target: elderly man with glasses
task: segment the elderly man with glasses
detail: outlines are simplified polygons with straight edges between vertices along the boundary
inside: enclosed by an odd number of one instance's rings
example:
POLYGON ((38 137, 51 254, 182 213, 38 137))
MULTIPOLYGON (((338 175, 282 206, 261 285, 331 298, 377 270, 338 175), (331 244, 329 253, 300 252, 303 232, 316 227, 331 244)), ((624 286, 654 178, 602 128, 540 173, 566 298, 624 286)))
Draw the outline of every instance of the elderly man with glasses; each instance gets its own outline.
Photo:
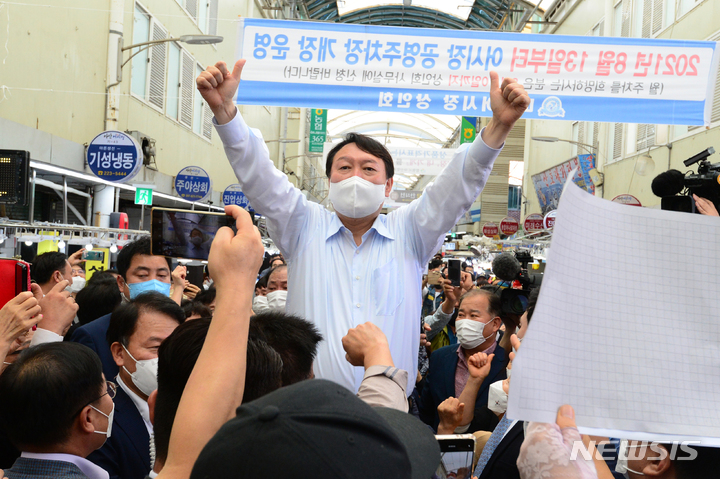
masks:
POLYGON ((3 475, 9 479, 28 479, 46 477, 65 479, 108 479, 108 473, 86 459, 89 454, 101 447, 111 435, 115 407, 112 399, 115 395, 116 385, 105 380, 99 358, 90 348, 74 343, 61 342, 44 344, 27 350, 12 364, 8 366, 0 377, 0 425, 14 446, 21 450, 21 456, 3 475))

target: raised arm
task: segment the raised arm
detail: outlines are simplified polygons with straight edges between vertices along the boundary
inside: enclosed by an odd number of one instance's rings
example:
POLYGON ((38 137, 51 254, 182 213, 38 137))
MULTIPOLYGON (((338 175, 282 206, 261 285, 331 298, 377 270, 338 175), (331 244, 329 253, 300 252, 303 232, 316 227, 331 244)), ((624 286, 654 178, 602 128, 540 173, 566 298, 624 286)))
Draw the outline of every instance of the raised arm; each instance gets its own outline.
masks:
POLYGON ((246 365, 247 343, 254 281, 262 259, 263 247, 259 233, 252 223, 249 214, 234 205, 224 209, 235 218, 238 232, 235 236, 231 229, 224 227, 219 230, 212 244, 209 257, 209 267, 217 290, 216 309, 203 346, 183 393, 171 433, 167 462, 158 477, 163 478, 184 479, 189 478, 192 468, 203 447, 225 422, 234 417, 236 408, 240 405, 244 389, 246 365))
POLYGON ((269 152, 261 135, 251 130, 238 112, 234 102, 245 60, 237 60, 231 73, 223 61, 209 67, 199 75, 196 81, 198 89, 215 116, 215 127, 223 143, 225 151, 244 193, 248 198, 253 208, 267 218, 269 230, 276 245, 286 258, 292 258, 296 249, 306 236, 307 230, 306 225, 311 213, 319 214, 320 206, 309 204, 302 193, 292 185, 285 174, 277 169, 269 157, 269 152))
POLYGON ((459 147, 453 159, 436 179, 434 183, 428 186, 421 197, 406 207, 397 210, 397 214, 410 216, 414 225, 415 246, 423 261, 427 260, 437 249, 439 240, 458 220, 470 207, 480 194, 491 172, 495 159, 499 153, 509 132, 530 104, 530 100, 522 85, 508 78, 504 79, 500 85, 498 73, 491 72, 490 98, 493 117, 472 145, 459 147))

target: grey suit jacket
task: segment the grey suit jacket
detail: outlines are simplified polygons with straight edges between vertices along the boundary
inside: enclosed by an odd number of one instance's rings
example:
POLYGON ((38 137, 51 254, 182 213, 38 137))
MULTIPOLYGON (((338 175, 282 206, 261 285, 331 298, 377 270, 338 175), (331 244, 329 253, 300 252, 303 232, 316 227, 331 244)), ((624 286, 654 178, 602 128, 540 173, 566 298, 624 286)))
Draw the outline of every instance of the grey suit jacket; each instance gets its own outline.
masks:
POLYGON ((69 462, 39 459, 35 459, 19 457, 10 469, 5 470, 5 476, 10 479, 88 479, 86 475, 74 464, 69 462))

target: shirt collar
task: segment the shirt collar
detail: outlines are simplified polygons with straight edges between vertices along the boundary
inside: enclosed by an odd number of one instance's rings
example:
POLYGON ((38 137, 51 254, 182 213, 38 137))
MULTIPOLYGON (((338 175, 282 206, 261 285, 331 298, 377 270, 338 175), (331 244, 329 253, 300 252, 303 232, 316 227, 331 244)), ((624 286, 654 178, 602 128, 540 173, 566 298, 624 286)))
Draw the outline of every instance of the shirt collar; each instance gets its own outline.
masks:
POLYGON ((21 457, 31 459, 66 462, 74 464, 90 479, 109 479, 109 473, 103 469, 84 458, 74 455, 58 453, 38 453, 22 452, 21 457))
MULTIPOLYGON (((461 345, 459 345, 457 351, 458 356, 460 361, 467 367, 467 362, 464 354, 461 345)), ((488 355, 492 354, 495 350, 497 346, 497 341, 495 341, 490 347, 485 350, 481 351, 483 353, 488 355)))
MULTIPOLYGON (((152 424, 150 420, 149 410, 149 406, 147 402, 141 398, 126 385, 125 385, 120 376, 120 373, 116 377, 117 383, 130 398, 136 407, 140 414, 147 428, 147 426, 152 424)), ((149 433, 152 432, 148 426, 149 433)))
MULTIPOLYGON (((395 239, 387 227, 387 215, 380 214, 373 223, 371 230, 374 229, 379 234, 391 240, 395 239)), ((344 226, 342 222, 336 214, 332 214, 331 222, 327 230, 326 236, 326 240, 337 233, 344 226)))

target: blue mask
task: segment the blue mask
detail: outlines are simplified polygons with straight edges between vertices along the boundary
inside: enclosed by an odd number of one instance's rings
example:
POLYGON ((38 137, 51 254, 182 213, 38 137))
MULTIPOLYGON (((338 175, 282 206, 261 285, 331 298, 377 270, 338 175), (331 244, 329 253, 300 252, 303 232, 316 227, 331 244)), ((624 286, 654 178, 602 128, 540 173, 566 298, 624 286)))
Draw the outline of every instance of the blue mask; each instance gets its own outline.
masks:
POLYGON ((169 297, 171 285, 155 279, 147 281, 138 283, 127 283, 130 294, 130 300, 134 299, 141 294, 149 292, 158 292, 169 297))

